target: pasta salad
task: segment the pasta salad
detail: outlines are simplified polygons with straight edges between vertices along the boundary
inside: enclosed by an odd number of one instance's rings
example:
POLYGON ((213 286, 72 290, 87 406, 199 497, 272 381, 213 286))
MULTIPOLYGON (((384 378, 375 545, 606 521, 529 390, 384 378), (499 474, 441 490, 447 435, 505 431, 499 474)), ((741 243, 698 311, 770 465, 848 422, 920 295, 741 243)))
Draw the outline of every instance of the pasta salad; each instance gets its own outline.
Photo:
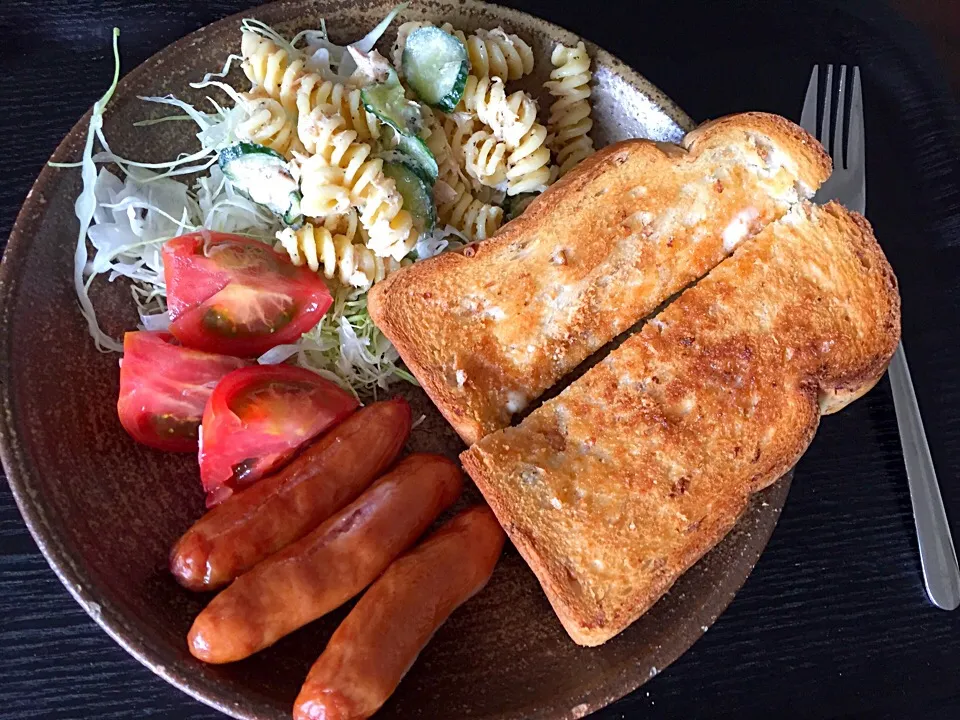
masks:
POLYGON ((223 93, 206 111, 172 96, 142 98, 179 111, 141 125, 186 118, 196 124, 199 149, 163 163, 142 163, 120 157, 111 150, 103 131, 103 113, 118 80, 117 30, 114 34, 115 74, 111 87, 94 108, 81 167, 84 188, 75 206, 80 225, 73 275, 82 311, 99 349, 122 352, 122 344, 101 330, 88 292, 95 277, 127 278, 145 330, 165 330, 169 324, 162 248, 170 239, 201 230, 237 234, 266 243, 325 280, 334 301, 319 323, 295 341, 273 347, 257 358, 261 364, 294 363, 323 375, 361 397, 370 397, 397 379, 415 382, 366 312, 366 293, 372 285, 406 265, 493 235, 552 183, 591 153, 590 60, 584 45, 555 47, 547 89, 552 103, 542 112, 529 93, 508 86, 534 70, 534 53, 527 41, 500 28, 464 32, 446 23, 402 22, 388 60, 373 47, 405 6, 398 6, 363 38, 344 47, 331 42, 325 26, 287 38, 257 20, 243 20, 237 53, 227 57, 224 67, 191 85, 223 93))

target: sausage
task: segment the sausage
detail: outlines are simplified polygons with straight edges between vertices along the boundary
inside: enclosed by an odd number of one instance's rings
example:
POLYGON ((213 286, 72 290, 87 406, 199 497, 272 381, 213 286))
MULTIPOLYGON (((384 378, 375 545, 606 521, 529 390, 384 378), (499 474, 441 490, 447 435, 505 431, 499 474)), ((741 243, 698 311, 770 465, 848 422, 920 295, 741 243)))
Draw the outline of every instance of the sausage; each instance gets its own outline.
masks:
POLYGON ((266 559, 222 591, 197 618, 187 636, 191 654, 208 663, 224 663, 242 659, 272 644, 285 635, 340 606, 376 579, 396 557, 411 546, 441 512, 454 503, 462 489, 462 474, 457 463, 439 455, 417 454, 407 457, 357 499, 304 538, 266 559))
POLYGON ((402 397, 373 404, 354 414, 324 435, 281 471, 232 496, 198 520, 172 548, 169 567, 180 584, 189 589, 199 591, 212 590, 224 585, 270 555, 302 537, 353 500, 390 466, 402 448, 410 432, 412 421, 410 407, 402 397))
POLYGON ((491 510, 483 505, 462 512, 418 546, 394 562, 363 596, 332 636, 326 648, 312 667, 294 705, 294 720, 355 720, 372 716, 390 696, 427 642, 452 612, 486 584, 501 553, 505 536, 491 510))

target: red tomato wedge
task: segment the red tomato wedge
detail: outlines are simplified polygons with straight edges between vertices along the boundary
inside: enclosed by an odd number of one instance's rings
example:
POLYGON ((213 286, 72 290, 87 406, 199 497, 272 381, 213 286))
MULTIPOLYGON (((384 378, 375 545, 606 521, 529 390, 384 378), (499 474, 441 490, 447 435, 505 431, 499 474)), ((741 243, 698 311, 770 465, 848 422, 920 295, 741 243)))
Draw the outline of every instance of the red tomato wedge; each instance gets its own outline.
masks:
POLYGON ((245 357, 257 356, 280 344, 293 342, 317 324, 332 302, 328 288, 321 277, 307 268, 294 266, 286 255, 278 253, 264 243, 240 236, 203 230, 169 240, 163 247, 163 257, 168 307, 171 319, 170 330, 184 345, 201 350, 245 357))
POLYGON ((202 483, 207 493, 207 507, 218 504, 236 490, 248 486, 289 459, 299 446, 341 421, 357 409, 358 403, 354 397, 335 384, 306 369, 285 365, 247 367, 230 373, 219 383, 210 398, 203 414, 199 459, 202 483))
POLYGON ((180 346, 168 332, 126 332, 124 339, 124 355, 121 361, 119 399, 117 404, 120 421, 129 434, 137 441, 158 449, 181 452, 196 452, 198 448, 198 430, 205 406, 216 385, 225 375, 249 364, 242 359, 193 350, 180 346))

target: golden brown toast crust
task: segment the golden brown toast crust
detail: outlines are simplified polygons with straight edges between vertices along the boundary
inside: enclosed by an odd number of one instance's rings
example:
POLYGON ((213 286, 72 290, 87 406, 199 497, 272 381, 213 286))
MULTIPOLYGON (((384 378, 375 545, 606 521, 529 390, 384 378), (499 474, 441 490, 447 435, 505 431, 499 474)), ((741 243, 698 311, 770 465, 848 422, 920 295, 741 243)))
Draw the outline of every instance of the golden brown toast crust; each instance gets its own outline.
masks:
POLYGON ((569 635, 583 646, 603 643, 638 618, 691 566, 728 532, 744 508, 749 495, 769 485, 795 464, 815 434, 821 412, 835 409, 873 385, 883 373, 900 337, 900 302, 895 278, 865 219, 832 203, 820 209, 805 203, 749 241, 565 391, 532 413, 523 423, 488 436, 460 457, 522 555, 532 567, 569 635))
POLYGON ((447 253, 396 273, 374 287, 369 296, 369 313, 449 422, 468 444, 510 423, 512 416, 612 339, 655 309, 660 303, 709 271, 743 240, 783 214, 801 197, 810 195, 830 173, 830 160, 809 134, 781 117, 749 112, 713 121, 688 134, 680 146, 641 140, 628 141, 602 149, 554 185, 494 237, 461 253, 447 253))

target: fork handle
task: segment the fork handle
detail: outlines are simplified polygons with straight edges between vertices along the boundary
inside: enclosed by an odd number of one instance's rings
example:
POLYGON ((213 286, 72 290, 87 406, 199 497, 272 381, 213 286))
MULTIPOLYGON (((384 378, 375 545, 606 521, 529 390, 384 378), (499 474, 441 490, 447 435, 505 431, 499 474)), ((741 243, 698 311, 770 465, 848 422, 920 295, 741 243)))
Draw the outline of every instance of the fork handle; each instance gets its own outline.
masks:
POLYGON ((945 610, 952 610, 960 606, 960 570, 921 417, 902 342, 896 350, 889 367, 889 374, 913 508, 925 585, 928 596, 934 605, 945 610))

